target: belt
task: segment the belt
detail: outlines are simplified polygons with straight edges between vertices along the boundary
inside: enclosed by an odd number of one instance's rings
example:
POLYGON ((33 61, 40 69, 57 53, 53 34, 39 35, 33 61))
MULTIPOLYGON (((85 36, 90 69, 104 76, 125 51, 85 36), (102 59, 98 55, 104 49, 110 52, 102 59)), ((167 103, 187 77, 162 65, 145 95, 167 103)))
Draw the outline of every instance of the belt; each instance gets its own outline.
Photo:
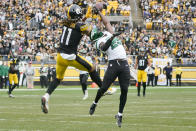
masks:
POLYGON ((128 61, 125 59, 116 59, 112 60, 108 60, 111 61, 120 61, 118 62, 123 61, 128 61))

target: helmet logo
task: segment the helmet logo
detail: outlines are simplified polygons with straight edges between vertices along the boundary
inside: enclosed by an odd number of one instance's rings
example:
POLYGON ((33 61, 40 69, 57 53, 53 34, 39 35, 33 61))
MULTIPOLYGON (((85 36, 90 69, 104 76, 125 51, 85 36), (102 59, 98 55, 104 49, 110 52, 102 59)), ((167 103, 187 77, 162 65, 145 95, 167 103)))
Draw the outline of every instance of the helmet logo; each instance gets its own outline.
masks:
POLYGON ((76 14, 81 14, 81 11, 78 7, 76 10, 76 14))

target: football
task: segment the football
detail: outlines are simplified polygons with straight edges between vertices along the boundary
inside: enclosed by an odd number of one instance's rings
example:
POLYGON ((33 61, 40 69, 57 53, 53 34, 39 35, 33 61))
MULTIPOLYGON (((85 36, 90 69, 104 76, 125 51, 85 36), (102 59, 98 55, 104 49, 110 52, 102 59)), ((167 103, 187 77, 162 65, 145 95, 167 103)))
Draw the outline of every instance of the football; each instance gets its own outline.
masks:
POLYGON ((103 2, 98 2, 97 4, 96 2, 95 8, 100 11, 102 11, 102 10, 104 7, 105 3, 103 2))

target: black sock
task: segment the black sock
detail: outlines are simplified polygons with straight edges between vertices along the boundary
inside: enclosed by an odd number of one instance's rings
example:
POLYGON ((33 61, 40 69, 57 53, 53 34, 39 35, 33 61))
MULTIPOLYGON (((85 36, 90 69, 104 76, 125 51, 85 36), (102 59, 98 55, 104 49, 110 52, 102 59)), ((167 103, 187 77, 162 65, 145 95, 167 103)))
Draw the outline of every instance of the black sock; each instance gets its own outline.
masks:
POLYGON ((100 87, 102 86, 102 82, 100 77, 98 73, 98 71, 97 73, 94 69, 94 71, 89 73, 92 80, 93 81, 100 87))
POLYGON ((82 85, 82 90, 84 95, 86 90, 87 90, 87 86, 84 82, 82 85))
POLYGON ((51 95, 52 93, 57 87, 60 83, 60 80, 56 78, 57 79, 55 79, 50 83, 49 87, 46 92, 51 95))
POLYGON ((95 99, 95 103, 98 103, 99 100, 107 90, 106 90, 102 88, 100 88, 97 92, 96 98, 95 99))
POLYGON ((140 96, 140 94, 141 82, 138 82, 138 88, 137 86, 138 96, 140 96))
POLYGON ((123 113, 123 112, 127 99, 128 87, 124 89, 121 88, 121 92, 120 101, 119 109, 119 113, 123 113))
POLYGON ((12 85, 10 83, 9 86, 9 94, 11 94, 12 85))
POLYGON ((146 88, 146 82, 143 82, 143 96, 145 96, 146 88))
POLYGON ((9 94, 11 94, 11 93, 14 89, 17 85, 18 87, 18 84, 15 84, 11 87, 10 85, 9 90, 9 94))

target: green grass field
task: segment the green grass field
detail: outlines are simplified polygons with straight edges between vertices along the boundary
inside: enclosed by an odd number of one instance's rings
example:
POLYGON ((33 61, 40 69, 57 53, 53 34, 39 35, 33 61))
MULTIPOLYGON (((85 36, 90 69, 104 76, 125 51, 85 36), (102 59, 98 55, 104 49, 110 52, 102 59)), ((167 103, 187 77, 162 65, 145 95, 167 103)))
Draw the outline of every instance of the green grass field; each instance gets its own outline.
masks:
POLYGON ((83 95, 81 89, 72 87, 74 88, 59 88, 65 90, 56 90, 50 100, 50 109, 48 114, 42 114, 40 106, 40 97, 44 94, 45 90, 17 90, 12 93, 17 97, 15 98, 9 98, 5 91, 0 91, 0 131, 38 131, 113 131, 117 130, 126 131, 196 131, 196 88, 151 88, 147 89, 147 97, 136 97, 136 88, 130 88, 129 90, 127 103, 124 112, 123 123, 121 128, 118 128, 115 121, 114 116, 118 111, 120 90, 117 90, 116 94, 109 96, 104 96, 99 103, 93 116, 89 116, 88 112, 91 104, 96 94, 96 90, 89 90, 89 97, 86 101, 82 100, 83 95))

